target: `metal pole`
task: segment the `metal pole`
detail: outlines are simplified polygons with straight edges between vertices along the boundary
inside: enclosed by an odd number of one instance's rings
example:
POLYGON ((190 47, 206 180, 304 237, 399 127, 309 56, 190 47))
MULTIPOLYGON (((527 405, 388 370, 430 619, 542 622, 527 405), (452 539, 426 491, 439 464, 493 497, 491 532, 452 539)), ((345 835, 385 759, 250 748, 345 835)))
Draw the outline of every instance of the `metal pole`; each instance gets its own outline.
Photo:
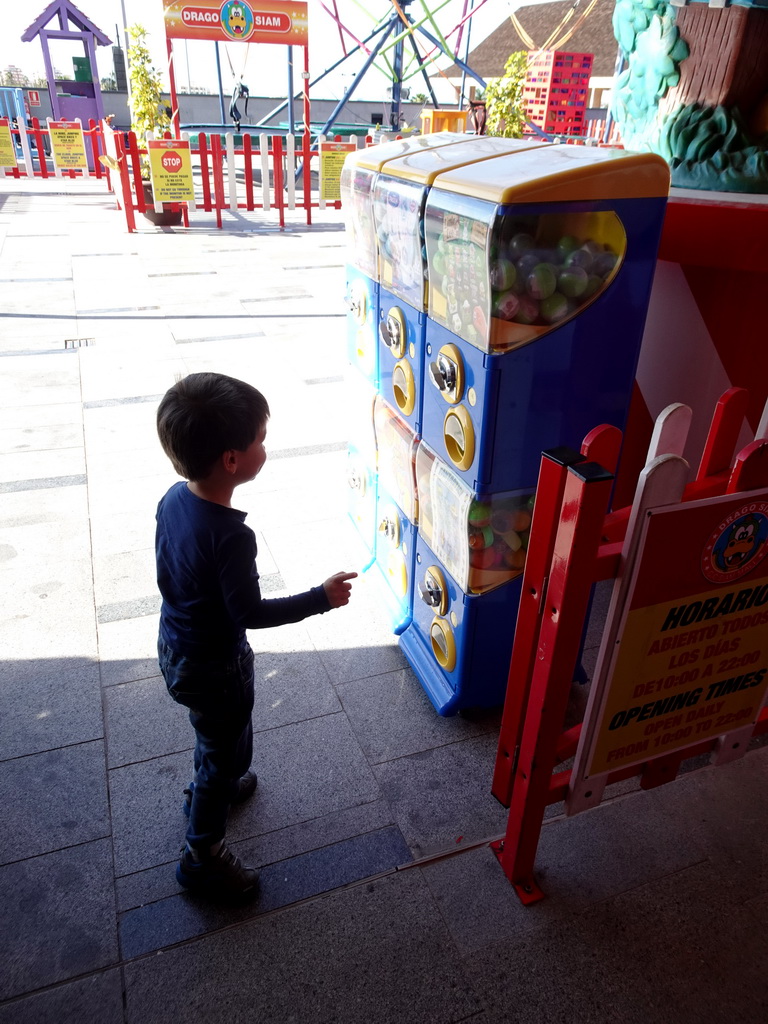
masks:
POLYGON ((177 140, 180 136, 180 117, 174 70, 172 42, 170 38, 166 37, 170 91, 172 115, 171 117, 174 135, 177 140))
MULTIPOLYGON (((403 45, 404 41, 402 38, 396 41, 393 60, 393 76, 392 93, 390 111, 390 127, 392 131, 398 131, 400 126, 401 95, 402 83, 403 57, 403 45)), ((403 9, 407 4, 403 3, 403 9)))
POLYGON ((221 73, 221 68, 219 46, 218 40, 215 43, 216 65, 219 90, 219 96, 221 120, 222 127, 226 125, 223 87, 221 73))
MULTIPOLYGON (((466 79, 466 71, 462 70, 458 108, 463 111, 466 79)), ((467 27, 464 62, 468 64, 470 48, 470 39, 472 22, 470 17, 467 27)), ((470 16, 474 8, 474 0, 470 0, 470 16)))
MULTIPOLYGON (((358 51, 361 47, 358 45, 335 63, 315 78, 310 81, 305 78, 305 91, 316 84, 347 60, 347 58, 358 51)), ((268 124, 270 120, 287 106, 287 99, 272 110, 256 123, 257 128, 268 124)), ((383 26, 378 26, 363 42, 367 43, 372 39, 382 30, 383 26)), ((308 71, 308 66, 305 58, 305 71, 308 71)), ((308 46, 304 49, 308 54, 308 46)))
POLYGON ((293 46, 287 46, 287 53, 288 87, 288 111, 289 133, 293 135, 295 123, 294 102, 293 67, 293 46))
POLYGON ((338 115, 345 105, 377 56, 387 38, 391 33, 399 20, 394 14, 388 24, 383 27, 383 34, 337 105, 334 109, 324 126, 320 129, 320 134, 325 134, 334 123, 338 115))
POLYGON ((418 66, 422 75, 432 103, 435 109, 439 108, 439 104, 433 89, 430 79, 419 52, 415 38, 412 34, 409 38, 415 57, 418 66))
MULTIPOLYGON (((128 51, 130 44, 130 40, 127 23, 125 7, 125 0, 121 0, 121 8, 126 51, 126 73, 127 95, 129 110, 131 110, 131 78, 129 72, 130 61, 128 51)), ((55 84, 54 91, 55 93, 55 84)))

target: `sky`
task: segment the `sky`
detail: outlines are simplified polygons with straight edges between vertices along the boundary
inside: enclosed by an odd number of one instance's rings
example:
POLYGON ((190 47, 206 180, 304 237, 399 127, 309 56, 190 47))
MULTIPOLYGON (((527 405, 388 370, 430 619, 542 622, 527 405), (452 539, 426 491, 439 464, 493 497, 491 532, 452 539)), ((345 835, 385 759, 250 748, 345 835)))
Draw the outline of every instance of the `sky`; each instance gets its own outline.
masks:
MULTIPOLYGON (((223 44, 219 46, 224 94, 229 96, 235 77, 241 74, 252 95, 286 96, 288 80, 287 47, 276 45, 223 44)), ((147 29, 156 66, 163 71, 166 63, 162 0, 76 0, 76 6, 114 42, 118 30, 124 47, 123 10, 128 24, 140 23, 147 29)), ((464 9, 472 4, 476 10, 471 23, 470 50, 501 24, 509 14, 529 0, 412 0, 408 9, 414 21, 419 21, 427 3, 440 30, 446 36, 460 22, 464 9)), ((21 43, 20 36, 45 8, 50 0, 27 1, 8 5, 3 13, 3 32, 0 38, 0 69, 13 64, 30 76, 43 73, 41 42, 21 43)), ((322 7, 333 10, 333 0, 308 0, 310 76, 314 79, 344 56, 337 24, 322 7)), ((191 85, 218 92, 214 42, 175 40, 174 59, 177 87, 182 90, 191 85)), ((336 0, 336 7, 345 26, 361 41, 373 31, 378 19, 386 17, 393 8, 388 0, 336 0)), ((338 99, 348 89, 366 56, 359 50, 310 90, 315 99, 338 99)), ((382 100, 390 81, 372 67, 357 87, 353 99, 382 100)), ((81 45, 59 41, 52 53, 56 68, 71 71, 71 57, 83 55, 81 45)), ((100 77, 105 77, 113 70, 110 47, 98 47, 97 56, 100 77)), ((300 90, 303 55, 300 49, 293 48, 295 90, 300 90)), ((438 101, 455 102, 454 92, 441 82, 436 87, 438 101)), ((425 92, 424 80, 419 74, 406 83, 416 93, 425 92)), ((466 24, 459 56, 465 57, 466 24)), ((346 35, 347 50, 355 48, 355 42, 346 35)), ((444 57, 430 71, 450 63, 444 57)), ((447 41, 454 46, 459 33, 454 33, 447 41)), ((421 55, 430 44, 422 38, 421 55)))

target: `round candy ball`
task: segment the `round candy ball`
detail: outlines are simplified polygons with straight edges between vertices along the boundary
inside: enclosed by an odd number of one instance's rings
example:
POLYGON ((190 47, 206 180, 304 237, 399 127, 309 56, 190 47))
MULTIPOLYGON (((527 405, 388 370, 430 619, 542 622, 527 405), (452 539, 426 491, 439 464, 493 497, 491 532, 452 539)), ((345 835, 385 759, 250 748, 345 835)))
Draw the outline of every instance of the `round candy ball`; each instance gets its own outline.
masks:
POLYGON ((530 296, 537 300, 544 300, 555 292, 557 285, 557 269, 548 263, 539 263, 529 274, 526 281, 526 287, 530 296))
POLYGON ((540 302, 540 314, 546 323, 553 324, 565 318, 569 312, 569 307, 568 300, 561 292, 555 292, 540 302))
POLYGON ((581 296, 587 288, 588 276, 587 272, 584 268, 577 265, 569 266, 561 269, 558 275, 558 290, 564 295, 569 298, 577 298, 581 296))

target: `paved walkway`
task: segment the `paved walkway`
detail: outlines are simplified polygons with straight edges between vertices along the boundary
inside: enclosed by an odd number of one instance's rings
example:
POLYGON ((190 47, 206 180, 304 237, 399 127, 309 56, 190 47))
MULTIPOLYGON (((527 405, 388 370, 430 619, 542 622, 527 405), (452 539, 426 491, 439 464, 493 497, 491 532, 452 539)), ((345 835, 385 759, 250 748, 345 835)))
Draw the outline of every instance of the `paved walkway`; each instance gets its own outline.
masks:
POLYGON ((156 401, 178 375, 209 368, 249 379, 266 393, 272 409, 266 470, 238 499, 258 533, 262 581, 273 594, 302 589, 360 561, 346 522, 345 448, 350 433, 342 303, 344 235, 336 213, 321 214, 310 230, 298 218, 283 232, 257 215, 175 233, 148 227, 131 236, 100 183, 0 181, 0 558, 2 562, 0 794, 6 820, 0 838, 0 1024, 115 1024, 336 1022, 398 1024, 600 1022, 607 1024, 763 1024, 768 1018, 768 890, 768 751, 760 748, 726 769, 704 769, 660 790, 619 799, 575 819, 550 818, 543 831, 537 873, 549 899, 522 909, 486 844, 504 830, 505 813, 489 794, 499 715, 446 719, 436 716, 389 632, 367 578, 358 582, 349 608, 256 636, 256 798, 234 814, 229 835, 238 854, 262 867, 262 898, 248 908, 216 908, 179 891, 173 869, 184 832, 180 793, 190 774, 191 733, 186 717, 165 695, 154 657, 158 603, 152 551, 155 502, 175 478, 155 438, 156 401))

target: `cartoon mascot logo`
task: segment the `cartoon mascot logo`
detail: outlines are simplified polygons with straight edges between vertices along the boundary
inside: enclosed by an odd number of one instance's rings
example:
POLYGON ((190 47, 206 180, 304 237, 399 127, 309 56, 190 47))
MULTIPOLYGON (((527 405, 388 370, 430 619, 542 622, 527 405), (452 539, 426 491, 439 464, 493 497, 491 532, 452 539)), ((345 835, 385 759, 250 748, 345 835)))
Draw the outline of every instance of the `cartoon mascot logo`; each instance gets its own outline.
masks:
POLYGON ((246 40, 253 31, 254 23, 253 13, 248 4, 239 0, 228 0, 222 5, 220 17, 221 27, 230 38, 236 40, 246 40))
POLYGON ((714 582, 724 583, 741 578, 753 569, 768 553, 768 504, 760 502, 743 506, 721 523, 711 536, 704 550, 702 560, 702 570, 706 578, 714 582))

